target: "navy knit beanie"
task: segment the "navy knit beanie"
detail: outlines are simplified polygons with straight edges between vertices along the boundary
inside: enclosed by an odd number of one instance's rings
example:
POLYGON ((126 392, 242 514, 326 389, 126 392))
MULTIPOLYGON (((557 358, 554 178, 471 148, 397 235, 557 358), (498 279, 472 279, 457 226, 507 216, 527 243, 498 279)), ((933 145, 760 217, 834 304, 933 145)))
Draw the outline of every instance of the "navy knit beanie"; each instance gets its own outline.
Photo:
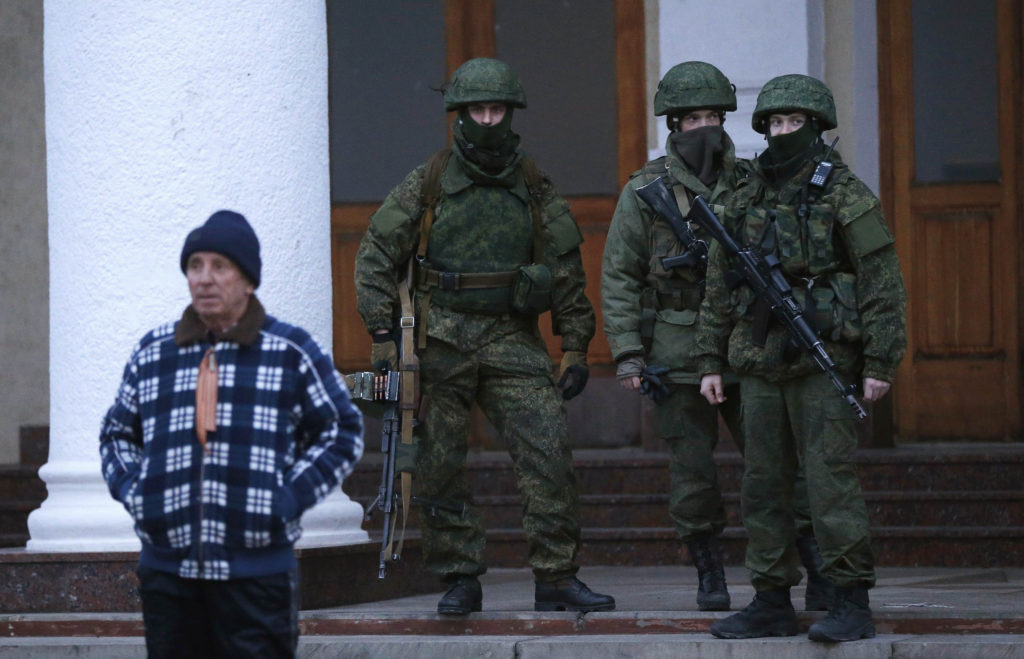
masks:
POLYGON ((192 230, 186 238, 181 252, 180 263, 182 272, 186 274, 188 258, 195 252, 206 251, 214 252, 224 255, 237 265, 255 287, 259 287, 261 270, 260 246, 256 234, 243 215, 229 210, 220 210, 211 215, 203 225, 192 230))

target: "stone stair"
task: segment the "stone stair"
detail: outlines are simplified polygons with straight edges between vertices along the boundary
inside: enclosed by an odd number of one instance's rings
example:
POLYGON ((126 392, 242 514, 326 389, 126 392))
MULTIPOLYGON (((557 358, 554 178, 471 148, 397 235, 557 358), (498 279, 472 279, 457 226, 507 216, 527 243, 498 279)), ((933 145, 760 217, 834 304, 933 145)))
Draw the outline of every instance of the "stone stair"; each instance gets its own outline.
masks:
MULTIPOLYGON (((873 543, 879 566, 1014 566, 1024 561, 1024 488, 1020 488, 1020 474, 1024 472, 1024 444, 917 444, 888 449, 861 449, 856 457, 872 524, 873 543)), ((667 520, 668 490, 667 454, 631 449, 576 450, 575 465, 580 490, 580 515, 584 538, 581 560, 584 564, 611 565, 664 565, 688 560, 667 520)), ((479 452, 469 455, 469 477, 473 482, 474 503, 480 507, 488 532, 488 563, 493 566, 522 567, 526 553, 521 526, 520 503, 509 458, 501 452, 479 452)), ((718 456, 730 523, 723 535, 723 550, 727 564, 742 565, 745 537, 739 513, 739 488, 743 463, 739 453, 726 451, 718 456)), ((351 497, 365 505, 374 498, 379 482, 380 455, 371 449, 344 488, 351 497)), ((409 526, 414 529, 421 511, 413 509, 409 526)), ((366 527, 373 536, 378 520, 366 527)))

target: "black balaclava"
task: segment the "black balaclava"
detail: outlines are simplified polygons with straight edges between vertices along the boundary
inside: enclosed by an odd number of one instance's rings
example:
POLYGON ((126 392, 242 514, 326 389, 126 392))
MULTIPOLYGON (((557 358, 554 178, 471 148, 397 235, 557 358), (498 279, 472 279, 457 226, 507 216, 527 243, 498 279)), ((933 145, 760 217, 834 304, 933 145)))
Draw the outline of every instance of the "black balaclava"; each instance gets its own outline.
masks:
POLYGON ((673 155, 687 165, 696 175, 699 180, 709 187, 713 186, 717 180, 722 167, 722 160, 725 149, 724 142, 724 129, 721 125, 715 126, 709 125, 686 131, 673 131, 669 137, 669 147, 673 155))
POLYGON ((484 126, 473 120, 469 113, 468 108, 464 106, 459 109, 457 118, 453 125, 453 136, 461 152, 467 159, 481 167, 483 171, 493 175, 499 173, 511 164, 515 159, 520 137, 510 129, 514 108, 508 107, 502 121, 492 126, 484 126))
POLYGON ((768 173, 778 182, 786 180, 796 173, 812 156, 822 143, 820 137, 822 132, 813 118, 808 118, 807 122, 797 130, 786 134, 774 136, 766 135, 768 149, 759 156, 758 160, 764 170, 768 173))

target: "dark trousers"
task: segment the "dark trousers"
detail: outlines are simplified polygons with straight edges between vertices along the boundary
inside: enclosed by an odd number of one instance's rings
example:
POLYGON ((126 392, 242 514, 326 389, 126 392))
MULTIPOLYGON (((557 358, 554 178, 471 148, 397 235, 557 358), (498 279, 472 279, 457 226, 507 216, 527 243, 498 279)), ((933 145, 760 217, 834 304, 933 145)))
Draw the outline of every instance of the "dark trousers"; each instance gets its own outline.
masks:
POLYGON ((218 581, 187 579, 140 566, 138 570, 148 657, 193 659, 229 657, 294 657, 298 639, 298 624, 295 571, 261 577, 218 581))

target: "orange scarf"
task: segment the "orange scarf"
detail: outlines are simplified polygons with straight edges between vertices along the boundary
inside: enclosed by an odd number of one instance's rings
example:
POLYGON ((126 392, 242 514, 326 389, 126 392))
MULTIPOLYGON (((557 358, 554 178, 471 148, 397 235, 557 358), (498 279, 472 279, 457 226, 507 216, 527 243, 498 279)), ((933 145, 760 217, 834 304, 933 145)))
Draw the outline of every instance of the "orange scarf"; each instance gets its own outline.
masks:
POLYGON ((206 449, 207 432, 216 432, 217 376, 217 366, 214 348, 209 348, 200 363, 196 391, 195 420, 196 432, 201 445, 206 449))

